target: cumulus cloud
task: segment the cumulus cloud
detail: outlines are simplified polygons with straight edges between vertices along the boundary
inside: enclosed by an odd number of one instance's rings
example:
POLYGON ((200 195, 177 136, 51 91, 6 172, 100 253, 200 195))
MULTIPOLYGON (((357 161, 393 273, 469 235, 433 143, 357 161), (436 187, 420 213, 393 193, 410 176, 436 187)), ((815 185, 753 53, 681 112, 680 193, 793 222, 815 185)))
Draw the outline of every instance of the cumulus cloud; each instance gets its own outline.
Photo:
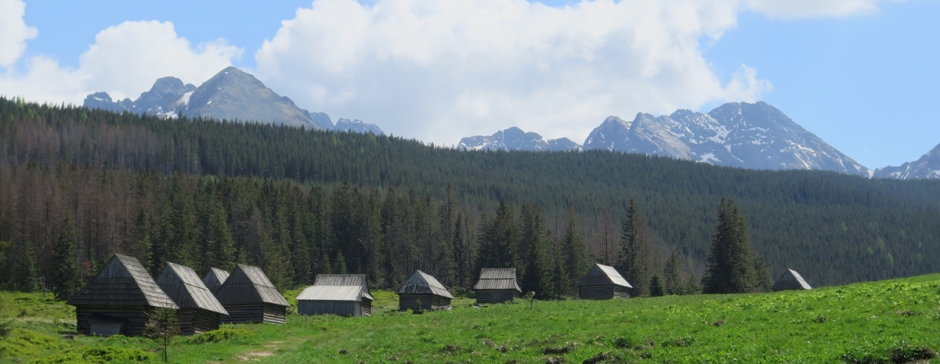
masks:
POLYGON ((338 116, 359 118, 376 123, 395 134, 453 146, 461 136, 490 133, 514 125, 552 137, 568 136, 579 142, 609 114, 630 118, 637 112, 667 113, 677 108, 693 108, 725 101, 755 101, 773 86, 759 77, 756 70, 745 65, 724 80, 701 54, 701 39, 719 40, 725 32, 736 27, 738 13, 749 9, 773 18, 837 17, 877 10, 877 0, 620 0, 586 1, 559 9, 521 0, 378 0, 369 6, 353 0, 315 0, 310 8, 298 9, 294 19, 283 21, 281 29, 255 53, 259 78, 305 107, 338 116))
POLYGON ((186 82, 199 84, 230 64, 242 54, 242 49, 228 44, 223 40, 192 46, 189 41, 177 34, 171 22, 146 21, 128 21, 103 30, 96 35, 95 42, 79 57, 79 66, 74 69, 61 67, 54 59, 44 56, 32 57, 25 61, 25 71, 21 73, 9 69, 0 76, 3 85, 0 93, 10 96, 22 96, 30 100, 80 104, 87 94, 99 91, 106 91, 115 99, 127 97, 136 98, 140 93, 149 89, 158 77, 175 76, 186 82))
POLYGON ((878 3, 885 1, 883 0, 832 0, 828 1, 812 0, 746 0, 747 6, 752 9, 774 18, 796 18, 819 17, 842 17, 851 15, 871 13, 878 11, 878 3))
POLYGON ((20 57, 26 49, 26 41, 35 38, 38 33, 36 28, 27 26, 23 19, 25 12, 25 3, 20 0, 0 0, 0 67, 8 67, 15 63, 20 57))

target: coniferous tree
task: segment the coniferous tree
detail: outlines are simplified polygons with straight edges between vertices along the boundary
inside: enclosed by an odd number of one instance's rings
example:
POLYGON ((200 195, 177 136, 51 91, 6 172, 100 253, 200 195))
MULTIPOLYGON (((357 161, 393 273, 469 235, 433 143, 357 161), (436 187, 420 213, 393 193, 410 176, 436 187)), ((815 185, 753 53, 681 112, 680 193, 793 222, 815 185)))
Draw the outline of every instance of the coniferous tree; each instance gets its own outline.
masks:
POLYGON ((773 286, 773 282, 766 259, 762 256, 758 255, 753 257, 755 277, 755 282, 754 287, 757 292, 770 292, 773 286))
POLYGON ((197 221, 197 216, 192 194, 185 187, 186 179, 181 175, 176 175, 172 181, 173 188, 171 200, 172 212, 170 216, 169 234, 162 239, 166 239, 163 243, 166 248, 166 254, 164 263, 168 261, 192 267, 197 266, 200 236, 197 221))
POLYGON ((526 266, 522 277, 523 289, 527 291, 534 291, 539 298, 551 297, 553 290, 551 286, 550 276, 551 266, 548 261, 546 247, 546 236, 541 209, 533 204, 527 204, 522 207, 522 232, 523 261, 526 266))
POLYGON ((234 241, 231 231, 227 222, 226 213, 222 204, 217 198, 211 198, 208 220, 209 225, 208 230, 208 250, 205 257, 206 265, 203 270, 213 267, 219 268, 228 271, 232 271, 235 267, 234 241))
POLYGON ((666 262, 664 269, 664 283, 665 293, 671 295, 678 295, 683 293, 682 284, 680 273, 680 268, 681 262, 679 258, 679 249, 674 249, 666 262))
POLYGON ((513 216, 513 207, 505 199, 501 199, 495 215, 492 220, 486 223, 480 248, 477 266, 480 268, 507 268, 514 267, 517 259, 514 249, 518 244, 516 241, 518 238, 517 228, 513 216))
POLYGON ((460 287, 468 287, 471 274, 472 261, 469 255, 469 238, 467 228, 467 223, 469 219, 458 213, 454 226, 452 240, 453 251, 455 264, 455 284, 460 287))
POLYGON ((67 214, 64 221, 61 231, 54 247, 53 257, 52 284, 55 297, 60 300, 66 300, 70 298, 81 289, 81 277, 82 275, 77 262, 74 247, 78 238, 78 233, 72 221, 70 214, 67 214))
POLYGON ((435 233, 438 237, 434 239, 435 249, 434 261, 437 262, 436 277, 446 286, 453 285, 456 275, 456 262, 454 252, 454 246, 452 242, 454 233, 457 208, 454 193, 451 184, 448 183, 444 197, 444 199, 438 209, 437 215, 439 219, 438 231, 435 233))
POLYGON ((750 292, 754 285, 754 267, 750 251, 746 220, 735 203, 730 198, 723 198, 720 204, 718 214, 719 221, 712 239, 712 249, 708 258, 708 263, 703 280, 703 293, 741 293, 750 292))
POLYGON ((577 215, 574 211, 573 207, 569 207, 568 216, 568 221, 565 235, 562 241, 560 252, 562 256, 564 272, 562 283, 563 292, 568 292, 572 290, 580 277, 586 272, 587 262, 583 228, 577 215))
POLYGON ((333 264, 335 274, 347 274, 347 268, 346 261, 343 255, 342 251, 337 251, 335 260, 335 264, 333 264))
POLYGON ((289 260, 285 250, 285 243, 279 239, 274 239, 267 231, 262 234, 261 241, 258 243, 262 250, 262 258, 261 267, 270 280, 273 285, 280 291, 290 288, 291 277, 289 260))
POLYGON ((664 289, 660 278, 658 274, 653 274, 650 280, 649 289, 650 296, 654 297, 663 296, 664 294, 664 289))
POLYGON ((14 243, 17 247, 16 252, 15 269, 14 267, 15 277, 14 281, 16 289, 22 292, 32 292, 38 289, 39 275, 36 265, 36 255, 31 243, 27 241, 22 243, 14 243))
POLYGON ((630 199, 626 219, 623 221, 620 240, 621 248, 619 263, 617 269, 634 288, 631 291, 631 296, 642 296, 648 294, 649 274, 647 260, 647 256, 649 249, 648 237, 645 231, 645 228, 637 211, 635 200, 630 199))

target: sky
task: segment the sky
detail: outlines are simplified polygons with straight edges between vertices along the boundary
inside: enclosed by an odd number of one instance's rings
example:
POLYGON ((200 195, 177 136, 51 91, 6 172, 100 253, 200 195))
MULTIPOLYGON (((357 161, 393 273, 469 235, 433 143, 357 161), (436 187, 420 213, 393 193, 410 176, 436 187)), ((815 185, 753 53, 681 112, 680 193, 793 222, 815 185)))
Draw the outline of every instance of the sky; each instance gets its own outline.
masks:
POLYGON ((197 86, 230 64, 253 74, 273 90, 309 110, 374 123, 394 135, 452 147, 464 136, 487 135, 514 125, 550 138, 567 137, 579 143, 609 115, 631 119, 639 112, 667 115, 678 108, 705 112, 725 102, 769 102, 805 128, 870 169, 916 160, 940 142, 940 122, 935 109, 940 96, 938 65, 940 51, 940 0, 606 0, 584 1, 558 0, 334 0, 258 2, 252 1, 102 0, 94 3, 0 0, 0 94, 39 102, 80 104, 87 94, 104 90, 114 98, 136 98, 160 77, 174 76, 197 86))

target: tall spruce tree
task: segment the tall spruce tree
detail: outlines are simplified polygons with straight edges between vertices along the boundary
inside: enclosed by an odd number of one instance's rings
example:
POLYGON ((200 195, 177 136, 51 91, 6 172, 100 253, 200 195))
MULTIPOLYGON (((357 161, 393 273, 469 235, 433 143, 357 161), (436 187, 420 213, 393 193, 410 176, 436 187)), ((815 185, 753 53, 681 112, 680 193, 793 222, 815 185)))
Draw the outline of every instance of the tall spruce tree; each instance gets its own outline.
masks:
POLYGON ((649 288, 650 296, 654 297, 663 296, 664 294, 664 289, 660 278, 658 274, 653 274, 650 280, 649 288))
POLYGON ((631 291, 631 296, 643 296, 648 294, 649 274, 647 259, 649 248, 648 238, 642 221, 638 213, 635 200, 630 199, 626 219, 623 221, 620 240, 621 251, 617 268, 627 281, 634 287, 631 291))
POLYGON ((210 199, 210 207, 208 219, 208 250, 206 253, 206 263, 204 269, 214 267, 229 271, 235 269, 235 262, 234 241, 231 231, 227 222, 227 215, 219 197, 214 197, 210 199))
POLYGON ((766 260, 763 256, 757 255, 753 257, 754 264, 755 280, 754 288, 757 292, 770 292, 773 285, 773 281, 770 273, 769 266, 766 260))
POLYGON ((664 267, 664 283, 665 293, 671 295, 676 295, 683 294, 682 284, 680 274, 680 269, 681 263, 678 248, 673 250, 664 267))
POLYGON ((525 204, 522 208, 522 234, 523 260, 525 267, 524 273, 522 277, 523 289, 527 291, 535 291, 539 298, 550 298, 553 290, 551 286, 551 265, 547 258, 546 245, 546 233, 543 223, 543 216, 540 208, 533 204, 525 204))
POLYGON ((722 198, 718 212, 718 222, 712 240, 712 248, 708 258, 706 271, 703 280, 703 293, 741 293, 750 292, 754 285, 754 266, 750 250, 747 223, 738 206, 729 198, 722 198))
POLYGON ((561 249, 561 253, 563 261, 564 275, 562 282, 562 292, 570 292, 580 277, 585 274, 587 265, 586 252, 586 245, 584 239, 584 231, 580 221, 572 206, 569 205, 568 214, 568 221, 564 238, 562 240, 561 249))
POLYGON ((39 275, 36 265, 36 255, 31 242, 25 241, 26 242, 14 243, 17 247, 15 256, 17 257, 14 270, 15 276, 15 288, 22 292, 32 292, 38 289, 39 275))
POLYGON ((78 265, 74 248, 77 243, 78 233, 72 221, 70 213, 65 218, 59 235, 54 247, 52 263, 52 280, 53 292, 56 298, 60 300, 66 300, 70 298, 81 289, 81 271, 78 265))
POLYGON ((506 268, 513 267, 517 258, 514 249, 517 245, 518 234, 518 230, 513 217, 513 206, 504 199, 501 199, 495 215, 492 220, 486 223, 483 238, 478 256, 477 266, 480 268, 506 268))

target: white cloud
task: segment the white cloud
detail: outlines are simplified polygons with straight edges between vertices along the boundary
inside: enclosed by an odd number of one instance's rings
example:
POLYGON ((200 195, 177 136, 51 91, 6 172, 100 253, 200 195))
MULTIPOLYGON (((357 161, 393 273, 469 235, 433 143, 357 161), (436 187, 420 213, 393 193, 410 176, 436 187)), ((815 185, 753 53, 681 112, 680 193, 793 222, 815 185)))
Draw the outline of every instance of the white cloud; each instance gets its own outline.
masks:
POLYGON ((310 9, 298 9, 295 19, 284 21, 281 29, 256 52, 259 77, 274 89, 310 109, 326 111, 335 117, 354 117, 377 123, 394 134, 452 145, 462 136, 490 133, 513 125, 551 137, 567 136, 579 142, 609 114, 630 118, 637 112, 670 112, 677 108, 694 108, 707 102, 758 99, 770 84, 757 78, 755 71, 745 67, 725 85, 702 56, 698 41, 703 37, 719 38, 723 32, 736 26, 736 6, 725 1, 700 1, 596 0, 558 9, 520 0, 435 1, 427 0, 380 0, 370 7, 351 0, 317 0, 310 9))
POLYGON ((78 69, 61 68, 56 61, 48 57, 38 56, 27 60, 24 73, 9 70, 0 76, 0 93, 10 96, 22 96, 29 100, 81 104, 86 95, 98 91, 106 91, 115 99, 127 97, 134 99, 142 92, 148 90, 158 77, 175 76, 188 83, 200 84, 222 69, 232 64, 232 60, 241 56, 242 49, 228 44, 223 40, 192 46, 188 40, 177 35, 172 22, 144 21, 128 21, 101 31, 96 35, 95 42, 80 56, 78 69))
POLYGON ((772 0, 745 0, 748 7, 774 18, 796 18, 819 17, 842 17, 851 15, 872 13, 878 11, 878 3, 886 1, 883 0, 772 0))
POLYGON ((38 33, 36 28, 27 26, 23 20, 26 5, 20 0, 0 0, 0 67, 9 67, 17 61, 26 49, 26 41, 35 38, 38 33))

